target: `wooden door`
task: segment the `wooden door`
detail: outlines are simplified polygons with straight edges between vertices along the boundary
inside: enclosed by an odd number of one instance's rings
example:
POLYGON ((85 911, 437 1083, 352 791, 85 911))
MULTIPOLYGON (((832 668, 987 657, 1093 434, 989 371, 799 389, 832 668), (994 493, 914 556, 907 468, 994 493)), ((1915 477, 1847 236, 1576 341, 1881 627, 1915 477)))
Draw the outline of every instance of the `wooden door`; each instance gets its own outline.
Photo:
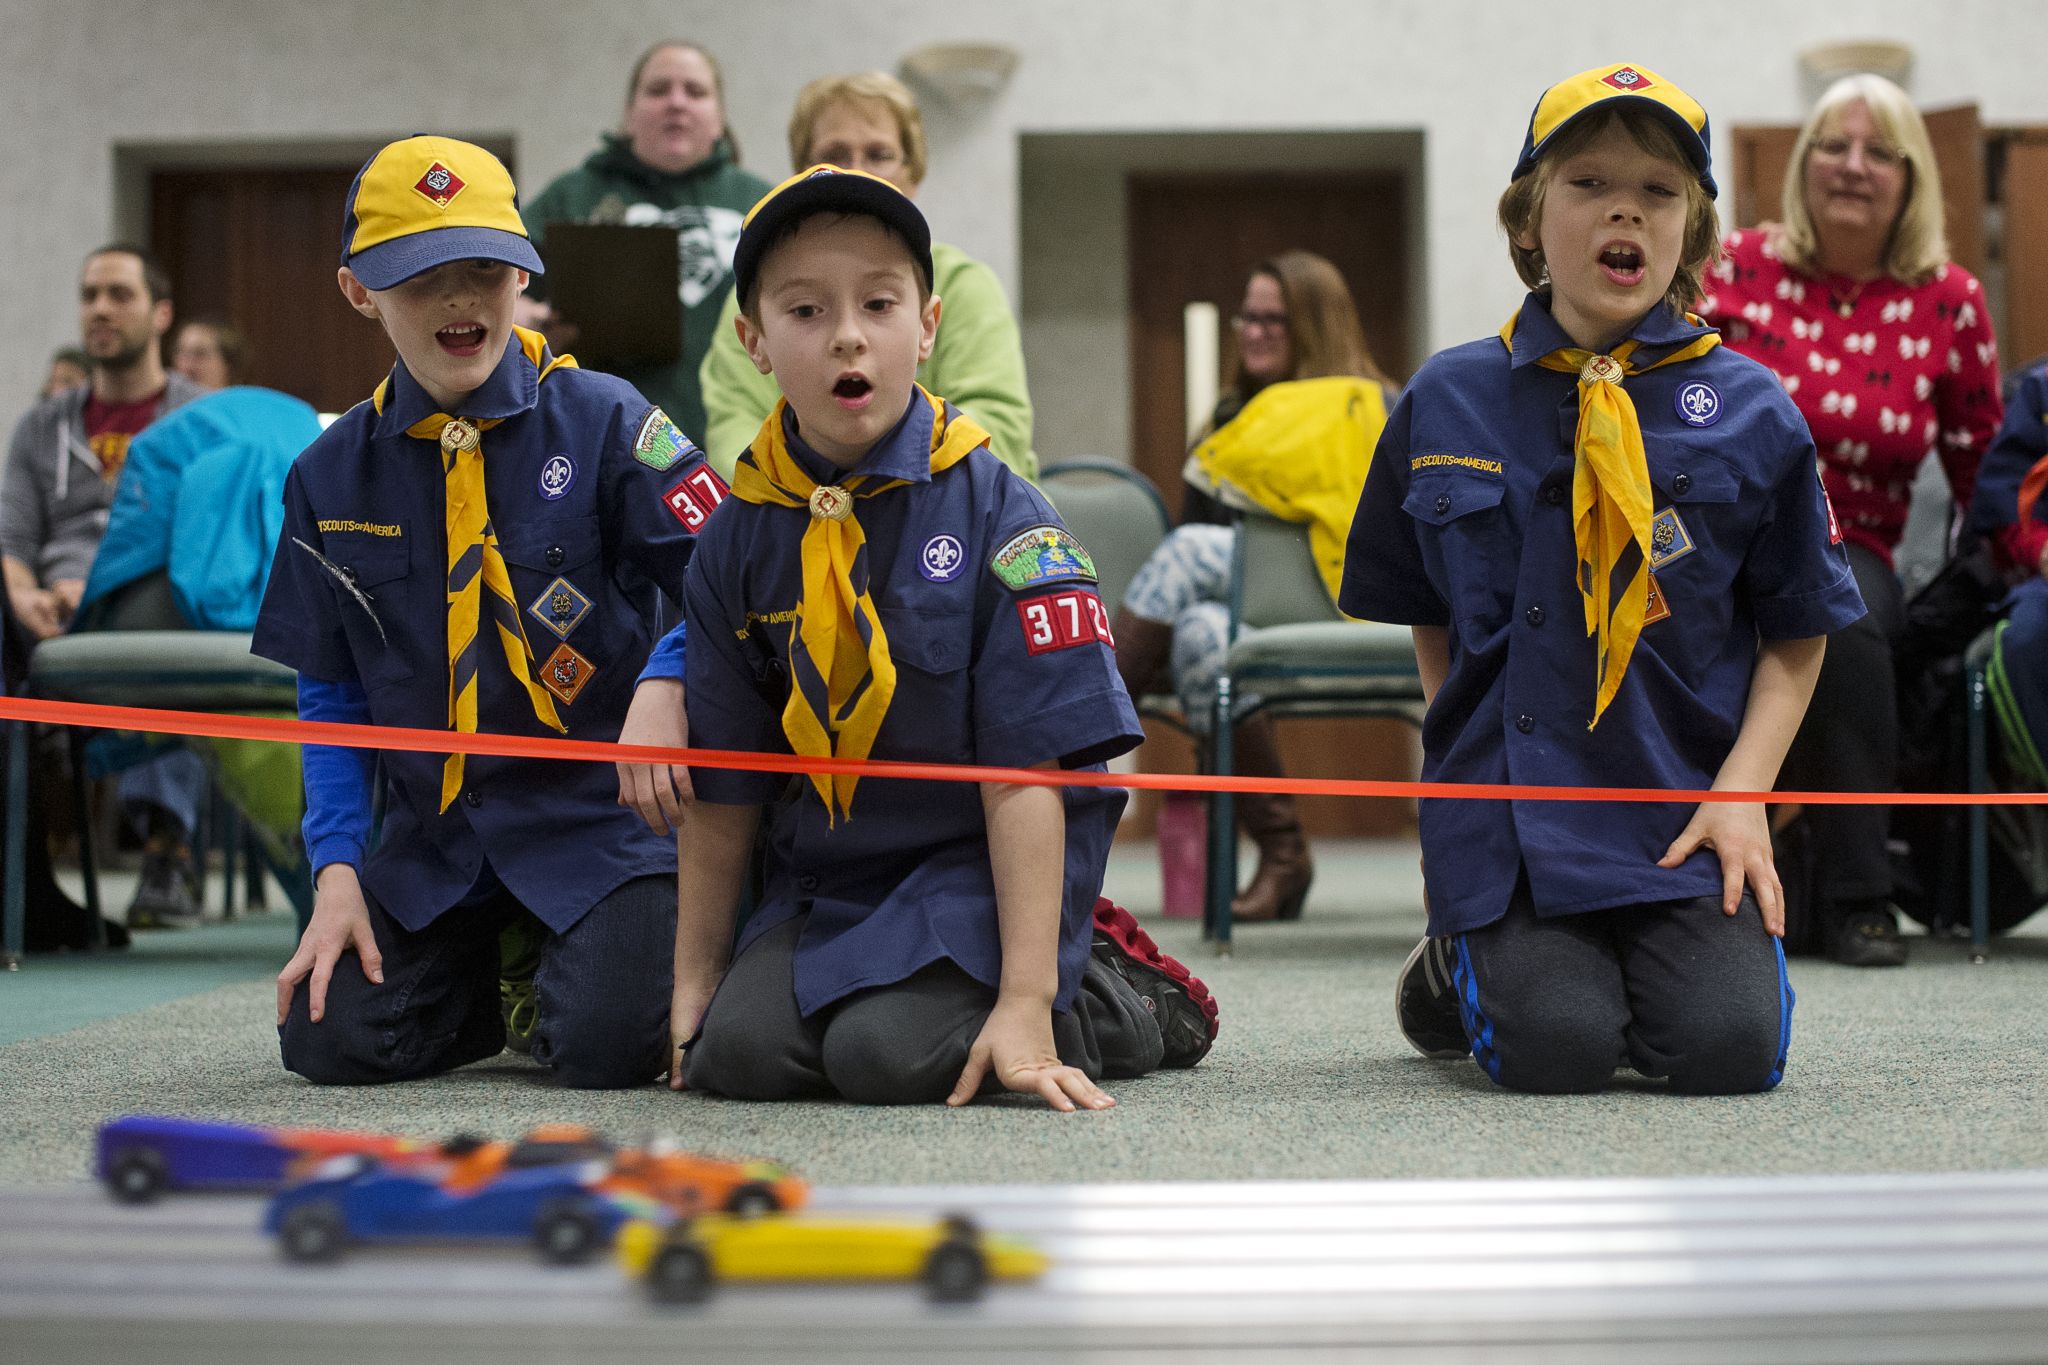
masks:
POLYGON ((359 165, 264 168, 166 169, 151 176, 151 246, 172 276, 176 318, 211 316, 227 320, 243 332, 250 344, 246 381, 300 396, 320 411, 340 412, 367 397, 393 364, 393 351, 380 325, 353 312, 336 285, 344 201, 359 165))
POLYGON ((2005 333, 1999 337, 2002 363, 2010 369, 2048 355, 2048 129, 2031 128, 2007 134, 2002 185, 2004 208, 2003 237, 2006 292, 2005 333))
MULTIPOLYGON (((1133 176, 1127 185, 1128 283, 1132 353, 1131 387, 1132 459, 1177 508, 1184 488, 1181 473, 1186 454, 1183 309, 1191 302, 1212 302, 1226 320, 1238 308, 1253 264, 1292 247, 1315 251, 1336 265, 1351 288, 1372 354, 1398 385, 1412 369, 1408 278, 1413 257, 1407 235, 1407 182, 1399 172, 1324 173, 1250 173, 1133 176)), ((1412 779, 1420 762, 1412 729, 1397 721, 1300 720, 1282 724, 1282 751, 1290 776, 1412 779)), ((1310 797, 1300 803, 1310 833, 1384 836, 1404 833, 1413 827, 1413 802, 1310 797)), ((1147 771, 1194 771, 1194 750, 1179 733, 1153 725, 1139 762, 1147 771)), ((1149 835, 1157 798, 1146 792, 1128 829, 1149 835)), ((1225 325, 1222 360, 1224 376, 1234 368, 1233 338, 1225 325)))
MULTIPOLYGON (((1132 459, 1162 490, 1173 508, 1181 501, 1181 469, 1186 455, 1183 312, 1188 303, 1212 302, 1226 320, 1237 310, 1250 269, 1258 260, 1295 247, 1328 257, 1344 276, 1357 303, 1366 339, 1378 363, 1399 382, 1410 369, 1405 180, 1397 172, 1333 174, 1242 174, 1133 176, 1127 188, 1127 250, 1132 341, 1132 459)), ((1225 324, 1221 367, 1226 377, 1234 367, 1233 336, 1225 324)))

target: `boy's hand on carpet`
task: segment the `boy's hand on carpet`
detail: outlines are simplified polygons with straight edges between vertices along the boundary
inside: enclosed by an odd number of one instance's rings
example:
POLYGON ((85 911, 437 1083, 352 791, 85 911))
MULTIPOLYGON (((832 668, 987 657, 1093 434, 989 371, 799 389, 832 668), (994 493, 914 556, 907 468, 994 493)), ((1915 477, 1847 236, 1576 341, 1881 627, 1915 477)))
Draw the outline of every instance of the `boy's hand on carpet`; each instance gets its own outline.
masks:
POLYGON ((280 1026, 285 1022, 298 982, 309 979, 309 1019, 317 1024, 324 1016, 327 990, 335 965, 344 952, 354 949, 365 977, 373 983, 383 983, 381 956, 374 939, 369 914, 354 867, 339 862, 322 868, 317 882, 315 909, 296 951, 277 978, 277 1019, 280 1026))
POLYGON ((1719 859, 1723 878, 1723 911, 1732 916, 1738 911, 1745 880, 1755 897, 1767 932, 1777 938, 1784 934, 1784 907, 1781 883, 1775 869, 1769 824, 1764 806, 1758 803, 1706 802, 1699 806, 1689 823, 1658 862, 1659 867, 1676 868, 1698 848, 1712 848, 1719 859))
POLYGON ((1076 1105, 1097 1110, 1112 1107, 1116 1103, 1079 1069, 1060 1062, 1052 1033, 1049 1002, 1000 997, 972 1046, 965 1069, 946 1103, 953 1108, 969 1103, 980 1090, 984 1077, 993 1071, 1000 1083, 1011 1091, 1042 1096, 1051 1107, 1064 1112, 1074 1112, 1076 1105))
POLYGON ((695 1037, 720 979, 714 974, 707 982, 691 982, 679 979, 672 996, 671 1015, 671 1044, 668 1082, 671 1090, 685 1089, 683 1074, 686 1046, 695 1037))

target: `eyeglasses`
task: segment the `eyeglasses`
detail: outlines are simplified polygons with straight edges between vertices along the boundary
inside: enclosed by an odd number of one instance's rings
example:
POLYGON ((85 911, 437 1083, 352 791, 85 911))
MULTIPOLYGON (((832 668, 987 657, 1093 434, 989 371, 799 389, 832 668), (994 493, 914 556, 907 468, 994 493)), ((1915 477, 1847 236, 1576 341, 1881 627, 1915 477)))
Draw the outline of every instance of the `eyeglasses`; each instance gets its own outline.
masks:
POLYGON ((1232 316, 1232 324, 1240 330, 1260 329, 1271 332, 1281 332, 1287 330, 1289 323, 1286 313, 1270 312, 1240 311, 1232 316))
POLYGON ((1861 146, 1865 163, 1874 169, 1887 170, 1898 168, 1906 163, 1907 158, 1901 150, 1886 143, 1875 141, 1854 142, 1844 137, 1835 136, 1817 139, 1810 150, 1815 157, 1834 163, 1845 163, 1854 147, 1861 146))

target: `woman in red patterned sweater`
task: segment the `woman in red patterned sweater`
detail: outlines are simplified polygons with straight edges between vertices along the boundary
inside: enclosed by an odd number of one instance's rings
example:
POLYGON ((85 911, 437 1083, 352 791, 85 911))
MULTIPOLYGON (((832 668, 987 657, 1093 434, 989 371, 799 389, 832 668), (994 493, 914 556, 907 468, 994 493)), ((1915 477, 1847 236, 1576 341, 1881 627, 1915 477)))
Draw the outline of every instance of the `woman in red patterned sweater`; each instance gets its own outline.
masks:
MULTIPOLYGON (((1980 282, 1948 258, 1939 176, 1924 123, 1902 90, 1879 77, 1863 75, 1840 80, 1823 95, 1794 147, 1783 194, 1785 223, 1730 233, 1700 310, 1733 347, 1771 367, 1806 417, 1819 452, 1821 476, 1870 614, 1830 638, 1820 681, 1780 778, 1781 790, 1895 790, 1899 740, 1891 652, 1903 619, 1902 590, 1891 561, 1904 529, 1914 475, 1930 450, 1939 454, 1958 508, 1969 506, 1980 461, 2002 421, 1996 342, 1980 282)), ((1798 945, 1852 965, 1895 965, 1905 960, 1892 906, 1886 806, 1822 806, 1805 809, 1781 835, 1780 870, 1790 899, 1811 907, 1808 942, 1798 945)))

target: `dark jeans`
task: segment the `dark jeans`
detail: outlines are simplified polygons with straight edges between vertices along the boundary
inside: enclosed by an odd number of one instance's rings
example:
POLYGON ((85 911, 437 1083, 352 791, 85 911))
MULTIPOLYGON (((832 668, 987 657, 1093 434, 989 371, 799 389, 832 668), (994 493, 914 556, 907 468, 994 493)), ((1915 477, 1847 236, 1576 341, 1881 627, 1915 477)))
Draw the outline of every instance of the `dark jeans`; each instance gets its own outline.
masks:
MULTIPOLYGON (((318 1084, 369 1084, 435 1075, 496 1054, 505 1046, 499 994, 499 933, 523 908, 508 892, 483 903, 451 909, 420 931, 407 931, 370 899, 371 926, 383 959, 384 983, 369 982, 352 952, 338 962, 328 988, 325 1018, 314 1024, 308 1017, 308 991, 302 983, 279 1030, 284 1067, 318 1084)), ((565 1086, 603 1090, 647 1084, 666 1071, 677 890, 673 874, 634 878, 609 893, 566 933, 548 935, 535 976, 537 1018, 532 1055, 565 1086)))
MULTIPOLYGON (((1900 744, 1893 655, 1904 614, 1902 589, 1895 572, 1870 550, 1851 544, 1847 556, 1868 610, 1866 616, 1829 636, 1814 695, 1782 768, 1777 790, 1890 792, 1897 789, 1900 744)), ((1799 833, 1781 840, 1780 872, 1794 913, 1788 916, 1787 948, 1796 952, 1821 947, 1822 931, 1853 903, 1888 900, 1894 886, 1886 847, 1891 807, 1876 805, 1807 806, 1798 818, 1799 833)))
MULTIPOLYGON (((903 981, 860 991, 806 1019, 797 1009, 793 978, 794 951, 806 919, 800 915, 765 932, 733 962, 715 996, 686 1058, 686 1087, 737 1099, 774 1100, 835 1096, 867 1104, 932 1104, 946 1099, 961 1076, 974 1041, 995 1003, 996 993, 948 961, 935 962, 903 981)), ((1096 1080, 1143 1075, 1158 1067, 1164 1050, 1160 1030, 1140 997, 1115 973, 1092 959, 1073 1010, 1053 1013, 1053 1034, 1060 1059, 1096 1080)), ((993 1074, 983 1083, 983 1094, 1002 1090, 993 1074)))
POLYGON ((1717 896, 1545 918, 1535 915, 1523 882, 1503 919, 1453 938, 1453 978, 1473 1053, 1492 1080, 1506 1088, 1545 1094, 1600 1091, 1623 1064, 1651 1078, 1667 1078, 1673 1091, 1692 1094, 1735 1094, 1770 1090, 1782 1079, 1794 1001, 1778 942, 1764 931, 1756 904, 1746 893, 1735 917, 1724 915, 1717 896))

